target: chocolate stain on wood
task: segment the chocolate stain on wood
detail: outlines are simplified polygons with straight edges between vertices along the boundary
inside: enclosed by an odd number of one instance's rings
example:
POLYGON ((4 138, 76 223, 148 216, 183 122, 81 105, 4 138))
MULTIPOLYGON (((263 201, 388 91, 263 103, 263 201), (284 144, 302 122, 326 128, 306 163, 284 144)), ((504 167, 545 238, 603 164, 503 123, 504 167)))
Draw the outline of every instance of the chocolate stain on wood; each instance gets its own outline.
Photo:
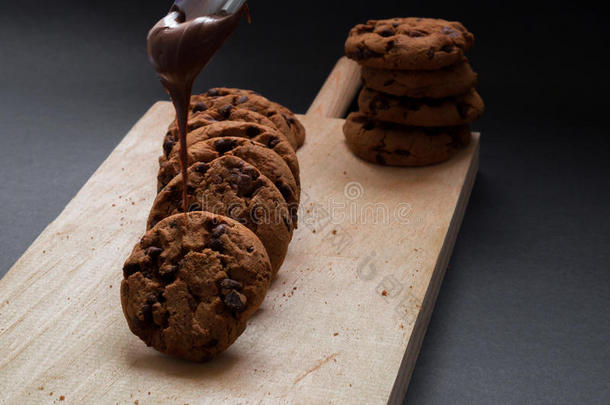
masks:
POLYGON ((321 368, 322 366, 332 360, 341 353, 339 352, 330 355, 319 361, 311 368, 297 378, 293 383, 293 385, 295 385, 305 378, 305 377, 321 368))

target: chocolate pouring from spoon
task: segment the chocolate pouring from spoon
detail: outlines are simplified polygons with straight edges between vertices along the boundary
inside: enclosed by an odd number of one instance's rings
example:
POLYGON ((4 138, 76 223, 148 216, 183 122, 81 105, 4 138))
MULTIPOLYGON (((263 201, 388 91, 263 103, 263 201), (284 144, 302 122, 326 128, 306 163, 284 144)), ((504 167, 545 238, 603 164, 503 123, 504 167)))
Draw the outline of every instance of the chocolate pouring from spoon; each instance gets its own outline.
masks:
POLYGON ((248 12, 246 0, 177 0, 166 15, 149 31, 147 39, 149 59, 160 77, 162 83, 168 92, 175 108, 179 131, 181 172, 183 177, 183 208, 185 215, 185 226, 187 221, 186 192, 188 183, 187 172, 187 150, 186 139, 188 112, 193 83, 197 76, 237 27, 244 12, 248 12))

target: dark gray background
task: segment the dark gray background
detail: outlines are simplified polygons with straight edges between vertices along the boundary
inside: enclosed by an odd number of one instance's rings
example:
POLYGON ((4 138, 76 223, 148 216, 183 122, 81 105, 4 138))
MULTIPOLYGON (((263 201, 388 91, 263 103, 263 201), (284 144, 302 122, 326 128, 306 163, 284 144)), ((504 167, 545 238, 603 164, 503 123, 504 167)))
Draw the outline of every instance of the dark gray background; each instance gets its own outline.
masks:
MULTIPOLYGON (((608 403, 610 399, 609 373, 610 299, 610 219, 610 142, 607 127, 608 61, 608 27, 600 12, 580 1, 567 6, 559 2, 512 2, 510 7, 478 2, 330 1, 287 2, 251 0, 253 26, 242 25, 201 76, 195 90, 221 85, 253 88, 299 112, 304 112, 339 56, 349 27, 368 18, 413 15, 442 17, 462 21, 478 38, 469 59, 480 75, 480 92, 488 105, 487 113, 473 128, 483 131, 480 172, 406 399, 415 403, 608 403)), ((0 17, 0 275, 4 274, 48 223, 53 220, 146 109, 165 95, 147 61, 144 38, 149 27, 170 7, 167 1, 65 1, 59 2, 37 1, 5 2, 0 17)))

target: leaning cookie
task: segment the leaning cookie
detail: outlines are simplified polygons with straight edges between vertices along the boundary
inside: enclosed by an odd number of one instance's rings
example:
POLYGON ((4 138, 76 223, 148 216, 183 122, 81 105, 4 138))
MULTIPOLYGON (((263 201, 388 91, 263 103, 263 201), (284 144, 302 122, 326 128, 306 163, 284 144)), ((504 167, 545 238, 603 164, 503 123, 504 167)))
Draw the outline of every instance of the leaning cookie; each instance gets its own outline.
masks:
MULTIPOLYGON (((202 127, 218 122, 231 121, 250 122, 276 129, 275 124, 266 117, 256 112, 247 109, 237 108, 230 104, 226 104, 213 108, 205 108, 196 103, 191 106, 191 112, 188 119, 187 129, 187 133, 202 127)), ((164 139, 163 146, 164 154, 160 159, 161 164, 169 154, 174 146, 178 143, 179 137, 179 131, 175 120, 169 127, 164 139)))
POLYGON ((430 128, 422 127, 408 127, 395 124, 374 121, 359 113, 352 113, 347 118, 343 128, 347 144, 353 153, 364 160, 377 164, 393 166, 422 166, 440 163, 449 159, 468 144, 471 136, 468 125, 449 127, 430 128))
POLYGON ((293 113, 289 109, 262 96, 250 90, 237 89, 231 88, 214 88, 200 95, 196 95, 191 98, 191 108, 200 108, 198 109, 213 108, 222 105, 230 104, 236 107, 253 111, 263 115, 273 122, 275 127, 285 135, 295 150, 304 144, 306 134, 303 126, 293 113))
MULTIPOLYGON (((253 123, 247 122, 224 121, 211 124, 197 129, 187 134, 186 142, 188 148, 199 142, 214 138, 229 137, 233 137, 246 138, 263 144, 279 155, 286 163, 290 169, 295 179, 297 186, 300 186, 300 172, 298 159, 294 150, 282 133, 269 127, 253 123)), ((169 155, 170 159, 178 156, 180 149, 180 145, 176 144, 169 155)), ((160 158, 160 164, 163 166, 164 160, 160 158)))
MULTIPOLYGON (((297 214, 300 195, 300 190, 288 165, 270 146, 246 138, 230 137, 219 137, 192 144, 187 150, 187 167, 197 162, 209 163, 222 156, 235 156, 254 166, 276 186, 289 206, 293 222, 297 226, 297 214)), ((180 171, 180 157, 172 154, 172 158, 161 164, 157 177, 159 193, 180 171)))
POLYGON ((358 102, 361 113, 377 120, 392 122, 404 125, 432 127, 443 126, 453 126, 467 124, 479 118, 484 110, 484 104, 478 93, 473 89, 463 95, 439 99, 400 97, 389 95, 371 89, 365 88, 361 91, 358 102))
POLYGON ((419 18, 397 18, 385 20, 371 20, 366 23, 355 26, 350 32, 345 45, 346 55, 364 66, 383 69, 406 70, 435 70, 458 63, 474 43, 474 36, 469 32, 458 22, 451 22, 439 19, 419 18))
POLYGON ((131 331, 148 345, 163 353, 194 361, 205 361, 226 350, 246 328, 246 323, 262 303, 271 279, 271 268, 265 248, 251 231, 231 219, 206 212, 191 212, 186 220, 182 214, 168 217, 149 230, 134 248, 123 269, 124 278, 121 284, 121 301, 125 317, 131 331))
POLYGON ((399 96, 405 96, 415 98, 443 98, 465 94, 477 84, 477 75, 466 60, 462 62, 439 70, 389 70, 363 67, 362 76, 365 87, 384 93, 399 96))
MULTIPOLYGON (((250 229, 260 239, 268 253, 274 276, 283 262, 294 228, 288 205, 275 185, 256 168, 237 157, 228 155, 217 158, 209 164, 200 162, 189 166, 186 204, 189 211, 206 211, 229 217, 238 221, 250 229)), ((182 176, 178 175, 157 195, 147 221, 147 229, 151 228, 164 218, 182 212, 183 206, 182 198, 183 182, 182 176)))

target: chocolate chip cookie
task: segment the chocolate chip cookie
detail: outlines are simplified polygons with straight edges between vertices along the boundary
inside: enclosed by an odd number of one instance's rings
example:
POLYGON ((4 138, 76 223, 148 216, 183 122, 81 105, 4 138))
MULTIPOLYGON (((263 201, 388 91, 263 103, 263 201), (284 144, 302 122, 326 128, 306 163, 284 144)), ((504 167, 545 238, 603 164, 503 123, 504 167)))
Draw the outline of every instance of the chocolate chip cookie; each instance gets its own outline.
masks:
POLYGON ((384 69, 407 70, 435 70, 458 63, 474 43, 474 37, 460 22, 451 22, 439 19, 408 17, 410 18, 396 18, 384 20, 371 20, 366 23, 357 25, 351 30, 345 45, 346 56, 365 66, 384 69))
MULTIPOLYGON (((269 127, 249 122, 243 122, 226 121, 211 124, 207 126, 199 128, 187 134, 187 145, 189 148, 196 143, 212 138, 233 137, 246 138, 261 143, 271 149, 281 157, 286 163, 290 169, 295 179, 297 186, 300 186, 300 176, 298 160, 294 150, 288 142, 283 134, 269 127)), ((176 144, 170 153, 169 158, 174 158, 179 156, 180 145, 176 144)), ((160 158, 160 165, 164 165, 164 159, 160 158)))
MULTIPOLYGON (((191 112, 189 116, 187 127, 187 132, 218 122, 227 121, 251 122, 277 129, 274 123, 266 117, 256 112, 246 109, 240 108, 236 108, 231 104, 227 104, 217 107, 208 109, 203 107, 197 103, 191 105, 191 112)), ((169 127, 163 142, 164 157, 167 157, 174 146, 179 140, 179 129, 175 120, 169 127)))
POLYGON ((438 70, 388 70, 366 67, 362 68, 362 76, 365 86, 380 92, 397 96, 405 96, 415 98, 443 98, 465 94, 477 84, 477 75, 472 69, 469 63, 464 58, 463 62, 438 70))
MULTIPOLYGON (((230 137, 219 137, 192 144, 188 149, 188 166, 198 162, 209 163, 222 156, 235 156, 254 166, 276 186, 288 204, 294 225, 297 225, 297 214, 300 195, 300 190, 289 167, 283 159, 267 145, 246 138, 230 137)), ((162 190, 174 177, 180 173, 180 157, 175 155, 161 165, 157 178, 158 182, 158 191, 162 190)))
POLYGON ((352 113, 347 118, 343 128, 347 144, 354 154, 367 161, 377 164, 395 166, 421 166, 435 164, 448 160, 469 143, 471 137, 468 125, 432 128, 422 127, 408 127, 395 124, 375 121, 359 113, 352 113))
POLYGON ((360 110, 363 114, 381 121, 387 121, 412 126, 424 126, 428 127, 439 126, 453 126, 467 124, 479 118, 484 110, 484 104, 478 93, 473 89, 463 95, 440 99, 400 97, 385 94, 365 87, 361 92, 358 101, 360 110))
POLYGON ((184 215, 174 215, 163 220, 147 232, 133 250, 123 268, 124 279, 121 284, 121 301, 124 314, 130 329, 148 345, 163 353, 195 361, 205 361, 227 349, 245 329, 247 320, 252 316, 263 301, 272 276, 271 266, 265 249, 259 240, 250 230, 233 220, 206 212, 191 212, 185 225, 184 215))
MULTIPOLYGON (((188 168, 187 203, 188 211, 205 211, 227 216, 238 221, 250 229, 261 241, 267 250, 274 276, 283 262, 294 229, 294 225, 286 202, 275 185, 256 168, 237 157, 226 155, 214 160, 210 163, 197 162, 188 168)), ((156 197, 147 222, 147 229, 151 228, 164 218, 182 212, 182 200, 183 180, 181 175, 176 175, 156 197)))
POLYGON ((203 94, 191 97, 191 109, 197 106, 201 109, 212 108, 223 105, 230 104, 239 108, 246 109, 262 114, 274 123, 275 127, 285 135, 295 150, 302 146, 305 140, 305 130, 303 126, 293 113, 286 108, 252 91, 239 89, 225 88, 214 88, 203 94))

